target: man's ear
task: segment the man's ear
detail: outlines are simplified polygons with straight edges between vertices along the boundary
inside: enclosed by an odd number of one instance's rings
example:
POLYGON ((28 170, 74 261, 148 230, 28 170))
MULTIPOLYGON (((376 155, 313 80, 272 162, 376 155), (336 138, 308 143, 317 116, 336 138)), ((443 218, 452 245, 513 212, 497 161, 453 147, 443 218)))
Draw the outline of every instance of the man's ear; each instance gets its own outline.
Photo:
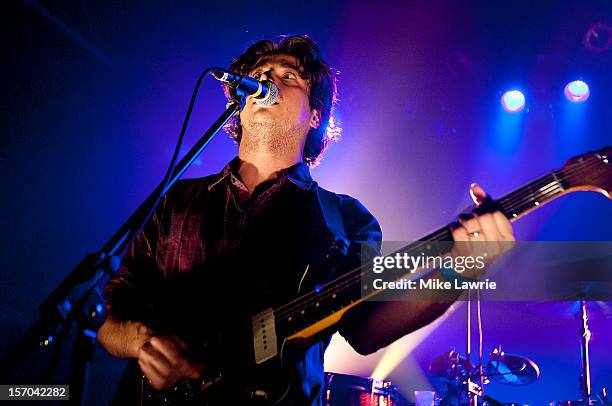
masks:
POLYGON ((310 127, 314 129, 318 129, 321 123, 321 115, 318 109, 313 109, 311 113, 311 118, 309 123, 310 127))

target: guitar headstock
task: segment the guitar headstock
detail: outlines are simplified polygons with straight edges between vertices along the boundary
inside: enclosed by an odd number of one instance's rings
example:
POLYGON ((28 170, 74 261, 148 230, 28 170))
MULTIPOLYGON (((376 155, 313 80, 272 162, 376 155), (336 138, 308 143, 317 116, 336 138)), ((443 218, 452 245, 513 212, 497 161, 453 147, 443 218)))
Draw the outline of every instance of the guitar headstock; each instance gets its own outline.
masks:
POLYGON ((563 175, 566 189, 577 190, 597 191, 612 199, 612 147, 608 146, 596 151, 592 151, 569 159, 560 170, 560 174, 563 175))

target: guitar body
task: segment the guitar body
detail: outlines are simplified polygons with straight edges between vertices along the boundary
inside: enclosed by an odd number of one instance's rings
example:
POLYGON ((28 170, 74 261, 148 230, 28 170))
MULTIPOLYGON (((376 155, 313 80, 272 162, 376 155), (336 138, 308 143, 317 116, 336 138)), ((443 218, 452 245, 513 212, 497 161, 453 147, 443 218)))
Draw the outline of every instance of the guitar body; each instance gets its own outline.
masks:
MULTIPOLYGON (((162 328, 158 326, 159 335, 167 335, 172 331, 189 343, 191 350, 187 356, 191 359, 206 364, 206 370, 202 379, 195 381, 184 381, 169 390, 156 391, 144 376, 138 365, 136 360, 131 360, 122 377, 116 396, 116 404, 173 405, 187 403, 197 405, 216 405, 239 404, 270 405, 281 399, 289 387, 289 378, 293 371, 282 369, 280 342, 277 353, 261 363, 256 363, 251 314, 244 312, 237 303, 233 309, 223 308, 222 312, 195 312, 188 315, 184 313, 162 328), (186 329, 181 326, 196 326, 194 329, 186 329), (193 321, 187 324, 187 318, 193 321)), ((290 357, 290 345, 286 345, 282 352, 284 356, 290 357)), ((215 308, 211 303, 202 308, 215 308)), ((172 314, 172 310, 167 311, 172 314)))
MULTIPOLYGON (((274 315, 269 309, 278 308, 295 298, 299 279, 304 273, 305 267, 301 265, 285 272, 292 275, 291 280, 280 278, 261 278, 257 284, 249 283, 234 286, 231 295, 220 295, 221 282, 210 276, 216 274, 212 269, 207 273, 185 273, 168 280, 158 281, 155 287, 147 286, 144 300, 147 315, 140 318, 143 323, 151 327, 157 335, 178 335, 190 346, 189 359, 206 364, 207 370, 201 380, 190 382, 183 382, 169 390, 157 391, 144 379, 136 362, 132 361, 126 370, 116 395, 118 404, 174 405, 187 402, 200 405, 250 404, 257 405, 272 405, 285 396, 290 387, 289 382, 300 382, 300 372, 308 356, 309 368, 317 369, 317 361, 322 372, 322 355, 329 342, 330 335, 322 331, 306 340, 296 338, 288 340, 291 331, 287 330, 287 324, 269 317, 274 315), (295 285, 296 290, 279 289, 283 286, 295 285)), ((316 275, 330 271, 309 267, 308 274, 316 275)), ((291 394, 293 399, 302 395, 298 391, 291 394)), ((308 280, 302 280, 305 289, 310 285, 308 280)))

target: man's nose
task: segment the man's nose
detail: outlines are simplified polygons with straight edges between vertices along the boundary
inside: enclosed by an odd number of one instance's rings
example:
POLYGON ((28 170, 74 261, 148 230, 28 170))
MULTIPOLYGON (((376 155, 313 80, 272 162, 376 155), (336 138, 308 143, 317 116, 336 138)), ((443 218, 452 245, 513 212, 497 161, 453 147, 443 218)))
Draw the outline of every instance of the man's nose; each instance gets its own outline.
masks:
POLYGON ((271 71, 269 70, 265 72, 262 72, 260 76, 259 81, 272 80, 271 75, 271 71))

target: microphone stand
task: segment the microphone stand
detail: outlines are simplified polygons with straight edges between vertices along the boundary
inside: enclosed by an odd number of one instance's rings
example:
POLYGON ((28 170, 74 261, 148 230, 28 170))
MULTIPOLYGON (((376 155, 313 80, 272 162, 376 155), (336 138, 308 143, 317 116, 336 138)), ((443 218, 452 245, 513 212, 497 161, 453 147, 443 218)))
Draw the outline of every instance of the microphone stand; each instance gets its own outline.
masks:
POLYGON ((2 361, 0 371, 0 378, 7 382, 12 371, 38 346, 49 347, 54 340, 55 332, 60 328, 67 329, 66 324, 75 321, 77 325, 77 336, 69 374, 70 394, 72 403, 81 403, 85 399, 84 394, 87 373, 95 345, 95 339, 100 317, 103 312, 104 304, 99 296, 93 306, 88 305, 91 293, 97 289, 106 278, 120 269, 120 257, 159 203, 162 197, 174 184, 205 148, 209 142, 231 118, 242 110, 246 99, 243 94, 227 103, 226 109, 184 157, 176 164, 169 179, 158 186, 98 252, 86 255, 81 261, 43 302, 39 307, 39 316, 2 361))

